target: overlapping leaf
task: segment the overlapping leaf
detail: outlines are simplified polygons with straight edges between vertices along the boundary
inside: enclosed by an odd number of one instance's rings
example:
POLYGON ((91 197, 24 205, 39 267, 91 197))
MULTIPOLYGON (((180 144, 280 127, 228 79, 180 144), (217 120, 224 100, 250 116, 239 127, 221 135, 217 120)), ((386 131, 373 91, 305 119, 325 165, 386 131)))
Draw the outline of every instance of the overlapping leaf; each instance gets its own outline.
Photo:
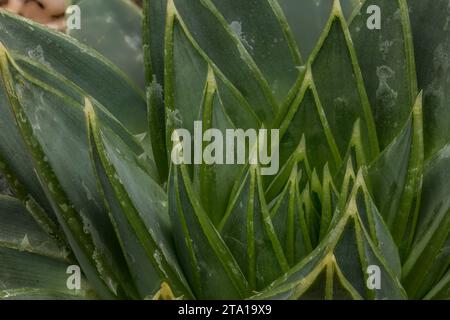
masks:
POLYGON ((257 167, 252 166, 240 182, 236 185, 237 189, 231 201, 224 218, 219 226, 222 237, 241 268, 246 276, 252 290, 260 290, 288 270, 288 263, 282 249, 280 242, 270 219, 270 213, 264 197, 264 192, 260 175, 257 167))
POLYGON ((395 244, 387 228, 372 201, 364 182, 361 172, 357 177, 347 203, 341 212, 336 213, 331 230, 318 247, 308 256, 290 270, 287 274, 276 281, 254 298, 287 299, 400 299, 407 297, 399 282, 400 270, 400 262, 395 244), (369 289, 369 267, 378 267, 381 284, 379 288, 369 289))
MULTIPOLYGON (((122 285, 129 286, 125 280, 127 273, 123 268, 123 259, 118 247, 116 238, 104 212, 104 208, 95 184, 89 162, 86 131, 84 123, 83 107, 78 102, 24 73, 11 58, 3 46, 1 52, 1 64, 2 78, 8 103, 2 106, 3 110, 9 110, 13 116, 11 123, 15 125, 22 138, 22 142, 26 147, 23 152, 27 152, 34 167, 35 173, 68 239, 88 278, 106 296, 125 295, 122 285), (121 272, 111 271, 111 263, 121 272), (66 166, 73 161, 79 166, 66 166), (74 189, 74 183, 78 186, 74 189)), ((20 166, 17 170, 21 172, 20 166)))
POLYGON ((198 198, 193 189, 186 166, 172 166, 168 192, 169 202, 169 211, 179 260, 195 296, 200 299, 206 298, 213 299, 231 299, 244 298, 250 295, 248 283, 232 254, 202 207, 198 198))
MULTIPOLYGON (((320 37, 328 20, 333 3, 333 1, 325 0, 307 0, 303 1, 293 0, 277 0, 283 10, 290 25, 296 41, 304 57, 308 57, 311 53, 320 37)), ((360 0, 344 0, 341 1, 346 17, 349 17, 358 4, 360 0)))
POLYGON ((76 2, 82 13, 82 25, 80 29, 68 29, 68 34, 77 39, 91 48, 96 50, 106 57, 119 68, 142 89, 144 89, 144 71, 142 67, 144 62, 142 46, 141 27, 142 15, 138 7, 129 0, 83 0, 76 2))
POLYGON ((380 144, 383 149, 398 135, 407 119, 418 94, 413 42, 407 4, 406 0, 378 0, 374 1, 364 1, 357 14, 351 19, 350 30, 358 57, 367 91, 373 112, 380 144), (381 29, 368 30, 367 23, 371 14, 367 14, 369 6, 375 6, 381 7, 382 21, 381 29))
POLYGON ((27 56, 52 69, 75 84, 102 104, 134 134, 140 134, 147 131, 145 99, 143 93, 133 85, 119 69, 87 47, 68 36, 52 31, 37 24, 14 16, 2 10, 0 14, 0 41, 10 50, 23 56, 27 56))
POLYGON ((73 263, 65 250, 53 239, 48 236, 33 219, 21 202, 13 198, 0 196, 0 279, 0 299, 82 299, 95 298, 96 296, 83 277, 80 281, 81 289, 77 290, 70 290, 67 286, 67 280, 70 275, 66 273, 67 267, 73 263))
POLYGON ((90 100, 86 100, 86 111, 89 124, 89 135, 92 161, 117 234, 121 242, 122 249, 126 254, 126 259, 136 285, 140 292, 142 298, 155 295, 163 282, 167 282, 179 297, 190 298, 191 294, 179 269, 170 237, 167 208, 167 197, 159 185, 139 165, 134 152, 106 125, 102 123, 96 116, 90 100))
POLYGON ((414 44, 417 75, 419 89, 423 90, 424 94, 424 124, 425 158, 427 159, 449 143, 450 137, 449 115, 450 95, 449 61, 450 41, 450 24, 449 19, 450 9, 448 1, 442 0, 433 1, 432 5, 426 1, 413 1, 409 0, 408 3, 410 11, 411 22, 414 44), (432 23, 428 22, 432 16, 432 23))

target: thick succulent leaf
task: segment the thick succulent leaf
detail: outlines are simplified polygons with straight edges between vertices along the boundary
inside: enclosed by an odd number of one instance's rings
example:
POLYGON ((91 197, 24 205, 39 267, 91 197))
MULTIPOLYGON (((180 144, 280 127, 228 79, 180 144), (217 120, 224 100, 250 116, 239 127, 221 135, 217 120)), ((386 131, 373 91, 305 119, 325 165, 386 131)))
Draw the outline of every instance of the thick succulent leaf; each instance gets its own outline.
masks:
POLYGON ((398 208, 400 204, 402 193, 405 185, 411 148, 412 136, 412 124, 409 120, 402 131, 391 144, 387 147, 376 161, 370 166, 369 171, 372 194, 383 217, 388 222, 394 220, 398 208))
POLYGON ((251 166, 241 181, 238 182, 238 190, 231 201, 224 218, 219 227, 221 235, 228 247, 246 276, 251 290, 260 290, 288 270, 288 264, 281 245, 274 228, 270 219, 270 214, 264 196, 262 185, 261 177, 256 166, 251 166))
POLYGON ((39 180, 53 208, 75 254, 88 278, 101 295, 108 297, 123 295, 122 285, 129 289, 127 274, 115 235, 104 209, 101 198, 97 190, 94 176, 89 163, 89 153, 82 105, 23 72, 11 58, 3 47, 1 53, 1 74, 9 102, 4 108, 10 108, 14 115, 16 124, 26 145, 39 180), (67 163, 76 163, 78 166, 67 166, 67 163), (112 272, 111 265, 115 266, 116 270, 112 272), (74 189, 74 183, 79 187, 74 189))
MULTIPOLYGON (((307 155, 305 137, 303 136, 300 141, 297 147, 292 153, 289 158, 285 163, 280 169, 278 174, 268 183, 266 190, 265 197, 268 203, 270 203, 280 195, 285 188, 289 180, 292 173, 293 168, 297 165, 298 170, 301 170, 302 174, 299 178, 299 188, 303 189, 310 178, 312 174, 312 172, 307 155)), ((283 153, 281 149, 279 153, 283 153)))
POLYGON ((308 62, 311 66, 312 73, 319 97, 324 109, 327 120, 341 155, 344 155, 351 137, 354 123, 360 118, 362 140, 364 144, 368 146, 369 158, 375 157, 379 151, 375 126, 370 105, 357 59, 348 28, 343 15, 340 3, 336 0, 333 5, 332 12, 322 35, 308 62), (330 73, 340 77, 329 77, 330 73))
POLYGON ((370 178, 373 197, 376 204, 389 227, 398 246, 401 248, 402 254, 406 253, 409 249, 414 234, 417 208, 420 198, 420 192, 422 185, 422 176, 424 156, 422 107, 422 95, 419 95, 413 109, 411 116, 401 132, 397 137, 383 152, 377 160, 371 164, 369 171, 370 178))
MULTIPOLYGON (((169 31, 168 37, 172 39, 166 44, 168 48, 166 58, 166 74, 165 97, 167 109, 167 140, 168 149, 171 150, 171 144, 170 140, 174 129, 180 128, 187 129, 193 138, 195 134, 201 134, 201 139, 204 132, 210 128, 216 128, 224 134, 227 129, 242 128, 260 128, 260 123, 251 108, 238 92, 220 73, 216 72, 195 47, 193 41, 180 22, 173 17, 169 22, 169 31), (202 127, 197 127, 195 132, 194 121, 202 121, 202 127)), ((199 173, 193 181, 202 191, 205 209, 216 224, 220 221, 224 214, 231 190, 236 178, 242 166, 212 165, 204 165, 198 167, 199 173), (214 209, 207 203, 214 204, 214 209)), ((225 154, 223 154, 223 162, 225 162, 225 154)), ((193 155, 196 154, 194 145, 193 155)))
POLYGON ((143 0, 143 11, 142 36, 145 70, 145 78, 146 92, 148 116, 149 130, 152 148, 154 152, 159 173, 161 179, 166 180, 168 176, 168 165, 166 145, 166 129, 165 124, 166 115, 164 103, 164 67, 165 27, 165 23, 167 3, 166 0, 143 0))
POLYGON ((284 189, 276 201, 271 212, 271 218, 275 232, 280 242, 287 260, 290 266, 298 263, 312 251, 312 246, 309 231, 307 224, 302 202, 302 198, 299 189, 300 182, 303 171, 299 171, 296 164, 292 169, 289 180, 284 189))
POLYGON ((164 82, 164 57, 165 35, 167 0, 144 0, 142 5, 143 7, 143 23, 142 30, 145 61, 146 84, 147 86, 154 80, 162 85, 164 82))
POLYGON ((449 268, 444 276, 435 286, 424 298, 425 299, 446 300, 450 299, 450 270, 449 268))
POLYGON ((372 108, 381 148, 384 149, 401 131, 410 114, 410 108, 414 103, 418 93, 414 56, 414 48, 406 0, 377 0, 373 1, 364 1, 357 14, 353 18, 350 25, 350 30, 367 91, 372 108), (380 30, 372 30, 367 27, 367 20, 370 16, 366 13, 368 6, 376 5, 380 7, 382 15, 382 26, 380 30))
POLYGON ((322 186, 316 171, 312 171, 311 180, 307 182, 304 188, 301 192, 302 201, 303 205, 303 209, 305 212, 305 218, 313 248, 314 248, 318 245, 320 234, 321 219, 320 215, 321 211, 321 204, 320 202, 322 186))
POLYGON ((319 240, 323 239, 329 231, 329 229, 332 219, 333 215, 336 210, 338 202, 339 195, 337 190, 333 182, 333 178, 328 165, 326 164, 324 168, 323 179, 321 193, 321 214, 320 229, 319 240))
MULTIPOLYGON (((69 80, 41 64, 27 57, 16 54, 13 55, 14 60, 21 69, 35 79, 54 89, 64 95, 76 101, 80 105, 84 105, 85 98, 88 94, 69 80)), ((153 152, 147 140, 148 134, 146 133, 134 135, 126 128, 111 114, 107 108, 91 97, 94 102, 94 107, 101 116, 103 120, 107 121, 112 130, 123 139, 136 155, 146 159, 148 171, 151 173, 152 177, 157 177, 155 160, 153 158, 153 152)))
POLYGON ((88 95, 92 96, 102 104, 106 106, 110 112, 134 134, 142 133, 147 131, 145 99, 143 93, 132 84, 122 72, 95 52, 70 37, 10 14, 2 10, 0 14, 0 41, 9 49, 22 55, 27 56, 47 66, 71 81, 84 90, 88 95))
MULTIPOLYGON (((268 81, 263 75, 250 53, 251 48, 246 48, 245 42, 250 43, 251 39, 242 40, 246 33, 246 28, 241 21, 232 21, 228 23, 223 15, 211 0, 179 1, 169 0, 168 5, 168 13, 167 20, 171 20, 175 14, 191 35, 208 60, 236 87, 258 115, 262 121, 270 122, 273 116, 278 109, 277 102, 268 81)), ((267 6, 258 5, 253 8, 257 11, 267 9, 267 6)), ((294 76, 293 83, 296 79, 295 74, 296 69, 293 63, 291 71, 294 76)), ((232 8, 228 1, 223 1, 223 5, 232 8)), ((166 53, 167 51, 167 43, 170 39, 166 31, 166 53)), ((291 52, 286 44, 286 51, 291 52)), ((267 29, 268 33, 275 32, 267 29)), ((255 13, 254 19, 259 16, 255 13)), ((282 36, 279 41, 284 41, 282 36)), ((165 64, 169 63, 166 58, 165 64)), ((289 73, 289 69, 284 72, 289 73)))
MULTIPOLYGON (((328 0, 278 0, 279 3, 287 19, 298 46, 304 57, 308 57, 311 53, 320 37, 325 26, 332 8, 332 1, 328 0)), ((350 15, 357 6, 360 0, 341 0, 342 6, 346 17, 349 17, 350 15)))
POLYGON ((89 135, 92 159, 103 194, 109 209, 111 219, 121 243, 122 249, 126 254, 126 259, 134 281, 142 298, 155 295, 163 282, 169 284, 176 296, 191 297, 191 293, 186 285, 175 258, 174 248, 171 242, 167 208, 167 196, 158 184, 139 166, 134 152, 116 135, 95 116, 94 110, 90 101, 86 100, 86 111, 90 131, 89 135))
POLYGON ((82 27, 79 29, 69 29, 68 34, 91 48, 96 50, 107 58, 124 72, 140 88, 144 89, 144 71, 142 67, 144 62, 141 35, 141 27, 142 15, 138 7, 129 0, 84 0, 76 2, 82 13, 82 27))
POLYGON ((444 0, 437 0, 432 2, 426 1, 408 0, 410 13, 414 42, 418 81, 419 89, 424 90, 424 124, 425 158, 427 159, 447 144, 450 140, 450 125, 449 121, 450 117, 450 79, 449 75, 450 61, 449 53, 450 49, 450 24, 449 20, 450 8, 448 1, 444 0))
POLYGON ((254 298, 285 299, 349 299, 401 299, 405 298, 405 293, 398 279, 400 275, 400 261, 396 252, 396 247, 387 228, 372 201, 363 180, 363 176, 360 172, 347 205, 340 214, 336 214, 332 224, 332 229, 317 248, 307 257, 294 267, 284 276, 272 284, 264 291, 254 298), (367 271, 369 266, 375 266, 379 268, 381 285, 380 289, 370 289, 367 285, 369 280, 367 271))
POLYGON ((0 299, 78 299, 95 298, 94 294, 83 277, 80 290, 69 290, 66 285, 69 276, 66 272, 68 266, 72 264, 68 256, 68 252, 46 234, 35 221, 20 201, 11 197, 0 196, 0 299))
MULTIPOLYGON (((236 0, 211 0, 210 2, 214 5, 220 14, 225 20, 221 22, 226 23, 225 27, 229 27, 234 34, 243 45, 260 70, 267 81, 272 92, 277 102, 282 103, 297 79, 298 71, 296 67, 302 64, 300 54, 292 36, 291 31, 282 11, 275 0, 250 0, 246 1, 236 0), (266 62, 271 60, 271 64, 266 62)), ((203 1, 207 6, 209 1, 203 1)))
MULTIPOLYGON (((173 4, 169 5, 166 38, 166 53, 165 62, 166 66, 165 89, 165 96, 166 108, 173 112, 167 115, 168 126, 168 135, 174 127, 183 127, 193 133, 194 120, 201 120, 202 95, 208 76, 209 67, 213 68, 216 85, 228 118, 237 128, 260 128, 259 117, 249 104, 243 94, 239 91, 236 83, 230 81, 226 74, 216 66, 197 43, 179 15, 174 12, 175 8, 173 4)), ((239 73, 237 70, 234 74, 239 73)))
POLYGON ((169 211, 173 229, 178 258, 196 298, 223 299, 234 299, 247 297, 249 293, 248 284, 239 266, 204 210, 193 189, 187 169, 183 164, 179 166, 172 166, 168 192, 169 200, 169 211))
MULTIPOLYGON (((9 104, 8 95, 5 87, 2 81, 0 88, 0 126, 2 133, 0 136, 0 156, 1 170, 18 197, 23 201, 35 201, 47 212, 41 220, 44 223, 50 226, 55 225, 56 217, 53 212, 52 208, 45 195, 34 172, 32 160, 28 152, 25 144, 15 123, 15 117, 13 112, 8 106, 9 104), (35 200, 30 200, 32 198, 35 200)), ((53 226, 49 229, 55 229, 53 226)))
POLYGON ((42 189, 39 181, 34 169, 34 165, 20 132, 15 122, 15 117, 14 113, 9 106, 9 98, 6 89, 3 83, 0 87, 0 98, 2 102, 0 110, 1 115, 0 119, 0 123, 3 133, 0 138, 0 157, 2 166, 1 170, 5 176, 9 184, 13 189, 15 194, 26 206, 34 218, 47 233, 60 242, 64 242, 68 249, 67 239, 58 225, 56 216, 51 205, 42 189))
POLYGON ((415 298, 423 298, 427 293, 446 271, 450 264, 449 238, 450 232, 450 200, 448 196, 450 192, 449 178, 450 154, 450 147, 446 146, 432 157, 425 165, 422 193, 419 214, 416 223, 416 231, 411 251, 403 266, 403 282, 410 297, 415 298))
POLYGON ((146 90, 147 96, 147 113, 149 129, 148 130, 150 144, 152 151, 151 157, 154 157, 156 167, 158 171, 159 181, 161 182, 167 180, 169 168, 168 158, 166 146, 166 114, 164 108, 164 103, 163 88, 154 78, 148 85, 146 90))
MULTIPOLYGON (((243 169, 243 165, 237 165, 209 164, 203 163, 194 169, 194 183, 202 196, 201 199, 203 207, 208 213, 215 225, 218 225, 224 216, 231 192, 238 176, 243 169)), ((215 128, 221 132, 225 138, 227 130, 235 128, 235 126, 227 115, 219 90, 217 80, 212 69, 208 67, 208 73, 205 85, 201 108, 202 112, 202 135, 209 129, 215 128)), ((216 143, 220 143, 219 137, 215 136, 210 138, 216 143)), ((206 151, 211 148, 204 140, 203 147, 206 151)), ((226 163, 227 154, 222 154, 222 162, 226 163)), ((238 148, 236 144, 233 151, 235 155, 238 148)), ((222 144, 227 145, 229 142, 222 140, 222 144)), ((220 154, 216 147, 215 153, 220 154)), ((246 155, 250 150, 246 148, 246 155)), ((227 148, 226 152, 231 152, 227 148)))
MULTIPOLYGON (((64 95, 74 100, 80 105, 84 105, 85 98, 89 94, 64 77, 45 66, 27 57, 16 54, 11 55, 19 67, 26 73, 50 87, 55 89, 64 95)), ((104 106, 92 97, 95 108, 102 118, 107 121, 112 130, 122 138, 133 151, 137 155, 146 159, 149 171, 153 177, 157 178, 156 164, 153 158, 153 152, 151 146, 147 141, 148 137, 148 133, 139 134, 131 136, 132 133, 126 128, 109 112, 108 108, 104 106), (137 141, 141 146, 136 145, 137 141)))
POLYGON ((327 161, 332 168, 332 172, 336 172, 341 163, 341 157, 336 142, 332 133, 319 97, 310 68, 308 68, 301 87, 297 96, 290 106, 287 114, 280 127, 282 138, 280 145, 280 164, 283 165, 298 146, 303 136, 305 137, 308 159, 312 165, 311 170, 317 169, 320 173, 327 161))

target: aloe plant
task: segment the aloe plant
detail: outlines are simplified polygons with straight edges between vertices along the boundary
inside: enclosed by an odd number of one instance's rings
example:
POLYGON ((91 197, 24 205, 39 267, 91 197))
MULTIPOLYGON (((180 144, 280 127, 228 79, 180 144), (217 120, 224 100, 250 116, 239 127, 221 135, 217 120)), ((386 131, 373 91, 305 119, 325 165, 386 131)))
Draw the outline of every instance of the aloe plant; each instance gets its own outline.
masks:
POLYGON ((63 34, 0 10, 0 166, 9 195, 0 196, 0 298, 98 299, 450 299, 449 255, 450 205, 450 146, 449 9, 447 0, 304 0, 146 0, 141 11, 131 1, 121 0, 74 1, 81 8, 84 27, 63 34), (280 167, 276 176, 262 175, 260 165, 173 164, 171 133, 179 127, 194 131, 194 121, 203 121, 203 129, 280 129, 280 167), (381 9, 381 29, 368 28, 370 5, 381 9), (66 282, 76 265, 82 269, 81 287, 74 290, 66 282), (375 273, 379 284, 370 285, 375 273))

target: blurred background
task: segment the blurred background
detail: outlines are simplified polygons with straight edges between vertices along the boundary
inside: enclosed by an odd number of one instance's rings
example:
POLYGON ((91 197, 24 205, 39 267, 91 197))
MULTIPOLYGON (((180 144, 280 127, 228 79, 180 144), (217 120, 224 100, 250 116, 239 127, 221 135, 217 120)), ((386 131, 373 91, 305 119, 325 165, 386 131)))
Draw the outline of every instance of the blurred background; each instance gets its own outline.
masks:
MULTIPOLYGON (((7 10, 46 25, 50 27, 62 31, 66 28, 64 16, 65 10, 71 3, 83 2, 79 0, 4 0, 0 0, 0 7, 7 10)), ((142 7, 142 0, 132 0, 137 5, 142 7)))

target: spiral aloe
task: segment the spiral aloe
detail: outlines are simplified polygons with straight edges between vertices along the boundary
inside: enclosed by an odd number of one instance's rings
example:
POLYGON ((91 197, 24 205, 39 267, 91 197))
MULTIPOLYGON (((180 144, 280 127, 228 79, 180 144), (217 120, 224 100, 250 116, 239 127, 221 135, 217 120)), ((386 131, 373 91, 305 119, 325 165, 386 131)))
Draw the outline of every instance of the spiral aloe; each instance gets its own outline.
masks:
MULTIPOLYGON (((448 0, 146 0, 141 9, 129 0, 75 0, 82 13, 82 28, 60 33, 0 10, 0 169, 7 182, 8 195, 0 196, 0 298, 98 299, 450 299, 449 253, 450 209, 450 9, 448 0), (216 138, 227 133, 277 130, 280 139, 271 138, 270 151, 279 153, 279 169, 275 175, 265 175, 261 164, 249 158, 237 164, 173 162, 174 132, 182 129, 196 136, 199 122, 202 147, 212 131, 216 138), (76 289, 68 285, 68 277, 79 266, 83 274, 76 289), (378 27, 370 27, 369 19, 379 19, 378 27)), ((245 154, 252 154, 253 146, 248 144, 245 154)))

